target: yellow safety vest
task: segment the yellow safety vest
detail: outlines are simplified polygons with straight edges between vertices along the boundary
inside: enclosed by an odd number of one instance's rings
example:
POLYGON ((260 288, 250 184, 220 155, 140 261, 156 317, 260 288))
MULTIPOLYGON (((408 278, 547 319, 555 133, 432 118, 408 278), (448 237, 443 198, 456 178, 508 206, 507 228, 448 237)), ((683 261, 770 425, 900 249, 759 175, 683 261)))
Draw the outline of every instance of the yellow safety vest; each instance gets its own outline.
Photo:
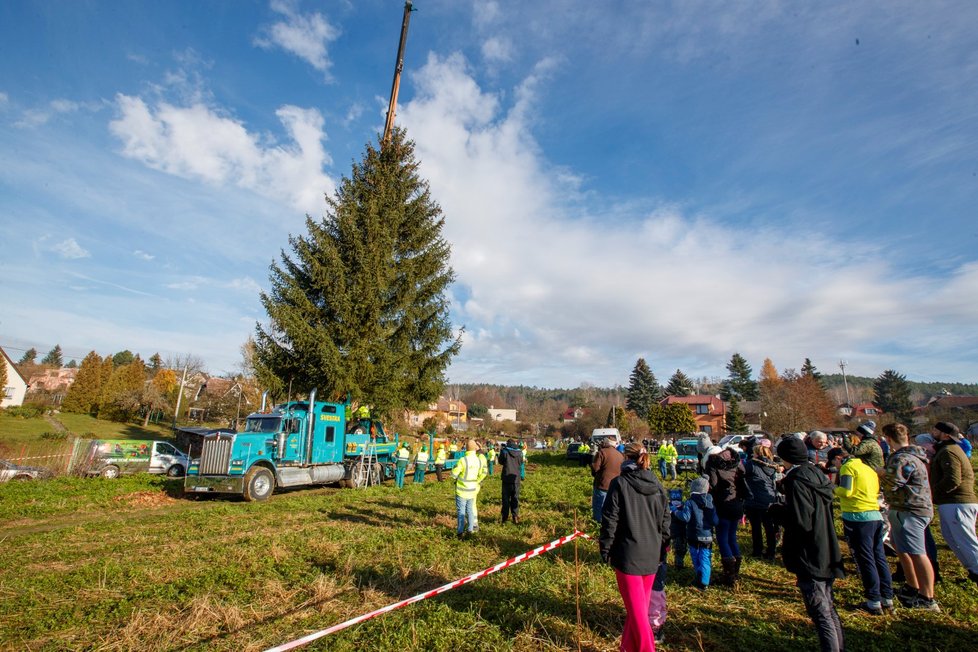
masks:
POLYGON ((398 449, 396 456, 398 462, 407 462, 410 457, 410 451, 406 448, 403 447, 398 449))
POLYGON ((420 464, 425 465, 429 462, 429 455, 426 451, 422 451, 417 454, 416 459, 416 464, 420 464))
POLYGON ((447 459, 446 452, 444 448, 439 448, 436 454, 435 463, 437 465, 444 465, 447 459))
POLYGON ((481 481, 486 477, 487 473, 485 462, 474 451, 469 451, 457 461, 452 471, 452 476, 456 481, 456 495, 464 499, 474 499, 479 492, 481 481))
POLYGON ((495 461, 496 457, 496 452, 494 448, 490 448, 488 451, 487 456, 488 461, 493 462, 495 461))

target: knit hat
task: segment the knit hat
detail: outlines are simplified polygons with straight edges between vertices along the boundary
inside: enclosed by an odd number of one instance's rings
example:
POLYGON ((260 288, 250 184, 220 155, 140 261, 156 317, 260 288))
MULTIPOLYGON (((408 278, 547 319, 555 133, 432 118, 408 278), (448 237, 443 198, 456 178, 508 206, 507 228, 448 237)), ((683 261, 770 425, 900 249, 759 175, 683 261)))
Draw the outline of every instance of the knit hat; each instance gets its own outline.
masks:
POLYGON ((953 440, 960 441, 962 436, 960 430, 955 424, 941 421, 935 424, 934 428, 940 432, 949 435, 953 440))
POLYGON ((795 437, 786 437, 777 445, 777 454, 783 460, 792 464, 802 464, 808 461, 808 452, 804 442, 795 437))
POLYGON ((758 441, 759 446, 760 445, 765 446, 769 448, 773 445, 770 439, 766 438, 763 438, 758 441))
POLYGON ((708 492, 708 483, 706 478, 702 477, 699 477, 691 481, 690 490, 691 494, 704 494, 708 492))
POLYGON ((876 423, 870 420, 863 423, 856 428, 856 433, 862 437, 875 438, 876 423))
POLYGON ((917 445, 924 446, 933 446, 936 442, 933 436, 929 433, 923 433, 916 436, 914 440, 917 445))

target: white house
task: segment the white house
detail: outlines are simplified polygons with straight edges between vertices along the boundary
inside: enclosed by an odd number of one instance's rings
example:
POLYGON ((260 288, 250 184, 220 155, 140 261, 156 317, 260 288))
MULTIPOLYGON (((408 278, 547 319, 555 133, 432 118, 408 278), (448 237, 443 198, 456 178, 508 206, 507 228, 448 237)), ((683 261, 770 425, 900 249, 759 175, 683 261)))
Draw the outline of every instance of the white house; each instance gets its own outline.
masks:
POLYGON ((508 421, 517 422, 517 409, 496 408, 493 406, 488 407, 488 413, 494 421, 508 421))
POLYGON ((28 385, 26 381, 15 367, 13 362, 3 349, 0 347, 0 362, 6 366, 6 379, 5 386, 0 389, 0 408, 3 408, 22 405, 26 394, 28 385))

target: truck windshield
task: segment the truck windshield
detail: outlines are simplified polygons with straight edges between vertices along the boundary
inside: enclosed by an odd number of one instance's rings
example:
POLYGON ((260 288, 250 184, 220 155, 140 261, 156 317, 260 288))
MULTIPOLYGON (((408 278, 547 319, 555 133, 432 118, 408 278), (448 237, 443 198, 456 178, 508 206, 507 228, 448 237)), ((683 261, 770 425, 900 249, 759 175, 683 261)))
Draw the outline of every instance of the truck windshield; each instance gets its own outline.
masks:
POLYGON ((276 433, 280 430, 282 419, 281 417, 255 417, 247 419, 245 432, 252 433, 276 433))

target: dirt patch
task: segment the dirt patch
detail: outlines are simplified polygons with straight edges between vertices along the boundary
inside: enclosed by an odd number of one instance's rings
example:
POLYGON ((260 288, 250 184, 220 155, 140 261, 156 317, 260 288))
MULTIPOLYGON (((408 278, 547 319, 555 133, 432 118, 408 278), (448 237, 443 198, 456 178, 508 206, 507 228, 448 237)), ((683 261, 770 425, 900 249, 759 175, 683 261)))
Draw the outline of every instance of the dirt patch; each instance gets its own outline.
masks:
POLYGON ((157 491, 141 491, 120 495, 113 498, 114 502, 121 503, 131 507, 154 507, 170 505, 176 502, 176 499, 164 493, 157 491))

